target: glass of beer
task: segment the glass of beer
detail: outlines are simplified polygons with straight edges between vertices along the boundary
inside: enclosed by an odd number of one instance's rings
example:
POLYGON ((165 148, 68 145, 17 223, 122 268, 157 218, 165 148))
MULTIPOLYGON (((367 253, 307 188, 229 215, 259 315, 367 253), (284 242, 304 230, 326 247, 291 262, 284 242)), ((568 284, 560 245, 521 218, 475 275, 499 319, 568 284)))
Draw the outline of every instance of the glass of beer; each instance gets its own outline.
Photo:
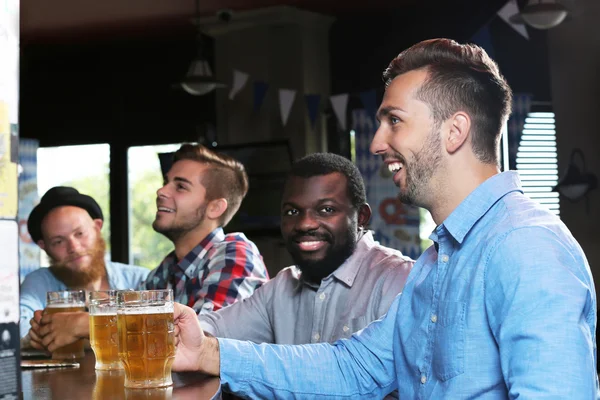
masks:
MULTIPOLYGON (((47 303, 45 311, 46 313, 51 314, 63 312, 81 312, 85 311, 85 290, 76 290, 74 291, 55 291, 47 292, 47 303)), ((84 344, 83 339, 80 339, 75 342, 57 349, 52 352, 52 359, 67 359, 84 358, 84 344)))
POLYGON ((118 291, 117 296, 117 318, 118 342, 118 352, 125 371, 125 387, 132 388, 166 387, 172 385, 171 368, 175 356, 174 335, 173 298, 172 290, 147 290, 143 291, 118 291))
POLYGON ((120 361, 118 354, 117 315, 117 304, 116 300, 117 294, 117 290, 109 290, 107 291, 94 291, 89 293, 90 344, 94 352, 96 361, 95 368, 98 370, 117 370, 123 368, 120 361))

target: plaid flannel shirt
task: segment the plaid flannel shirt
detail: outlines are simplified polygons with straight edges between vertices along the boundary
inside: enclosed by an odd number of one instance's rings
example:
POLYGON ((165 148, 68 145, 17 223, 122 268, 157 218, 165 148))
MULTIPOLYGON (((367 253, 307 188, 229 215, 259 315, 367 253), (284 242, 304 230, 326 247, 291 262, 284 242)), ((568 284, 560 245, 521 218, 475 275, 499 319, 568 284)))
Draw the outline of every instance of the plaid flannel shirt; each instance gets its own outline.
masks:
POLYGON ((173 289, 175 301, 193 308, 198 314, 220 309, 237 301, 248 297, 259 287, 268 280, 268 274, 261 255, 255 244, 249 240, 241 233, 232 233, 225 235, 223 229, 219 227, 202 240, 194 249, 178 262, 174 251, 167 255, 160 265, 149 274, 145 282, 141 284, 141 289, 173 289))

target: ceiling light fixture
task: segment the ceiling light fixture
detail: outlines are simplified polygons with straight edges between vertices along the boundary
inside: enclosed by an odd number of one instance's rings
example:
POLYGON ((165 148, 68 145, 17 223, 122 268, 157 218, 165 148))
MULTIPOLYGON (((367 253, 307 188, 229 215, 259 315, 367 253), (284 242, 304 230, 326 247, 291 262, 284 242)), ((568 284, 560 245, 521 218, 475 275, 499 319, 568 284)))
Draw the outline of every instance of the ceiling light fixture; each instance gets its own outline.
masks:
POLYGON ((196 0, 196 17, 194 22, 197 29, 196 33, 197 53, 195 59, 191 64, 185 77, 180 83, 181 88, 191 95, 199 96, 207 94, 218 88, 222 88, 227 86, 214 78, 212 72, 209 62, 203 56, 203 36, 200 24, 200 9, 199 0, 196 0))
POLYGON ((563 177, 551 191, 557 192, 562 196, 573 202, 578 201, 589 193, 588 192, 596 188, 598 184, 596 175, 586 171, 585 161, 583 152, 579 149, 574 149, 571 154, 569 164, 566 172, 563 177), (581 163, 581 169, 577 165, 575 161, 575 156, 579 156, 581 163))
POLYGON ((518 15, 517 13, 510 18, 511 23, 525 23, 534 28, 543 30, 555 27, 562 23, 567 16, 568 12, 567 8, 555 0, 528 0, 527 4, 523 8, 518 15))

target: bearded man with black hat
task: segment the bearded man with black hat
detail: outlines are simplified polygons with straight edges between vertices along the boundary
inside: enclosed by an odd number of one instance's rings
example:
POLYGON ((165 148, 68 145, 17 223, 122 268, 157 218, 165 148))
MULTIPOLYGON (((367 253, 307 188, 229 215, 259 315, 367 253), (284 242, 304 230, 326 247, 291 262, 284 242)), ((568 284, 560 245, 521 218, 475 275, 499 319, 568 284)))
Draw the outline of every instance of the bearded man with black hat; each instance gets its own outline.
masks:
POLYGON ((103 225, 103 212, 95 200, 71 187, 58 186, 47 191, 28 218, 28 230, 32 239, 45 251, 50 260, 50 268, 41 268, 27 275, 21 286, 20 299, 20 328, 24 346, 30 345, 35 348, 50 351, 89 336, 89 313, 81 312, 49 314, 43 315, 42 311, 46 305, 46 293, 50 291, 73 290, 81 289, 88 291, 135 288, 148 276, 149 270, 141 267, 126 265, 105 260, 105 242, 101 235, 101 229, 103 225))

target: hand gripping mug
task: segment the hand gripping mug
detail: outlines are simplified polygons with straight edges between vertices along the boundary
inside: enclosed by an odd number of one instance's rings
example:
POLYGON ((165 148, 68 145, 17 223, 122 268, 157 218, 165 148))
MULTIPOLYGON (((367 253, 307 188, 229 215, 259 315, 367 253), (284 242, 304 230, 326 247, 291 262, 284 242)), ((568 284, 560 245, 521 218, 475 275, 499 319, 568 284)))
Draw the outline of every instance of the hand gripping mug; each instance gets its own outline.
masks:
MULTIPOLYGON (((75 291, 53 291, 47 292, 47 304, 44 312, 50 314, 66 312, 81 312, 85 311, 85 290, 77 290, 75 291)), ((52 352, 52 359, 69 359, 82 358, 85 356, 83 339, 80 339, 73 343, 59 348, 52 352)))

